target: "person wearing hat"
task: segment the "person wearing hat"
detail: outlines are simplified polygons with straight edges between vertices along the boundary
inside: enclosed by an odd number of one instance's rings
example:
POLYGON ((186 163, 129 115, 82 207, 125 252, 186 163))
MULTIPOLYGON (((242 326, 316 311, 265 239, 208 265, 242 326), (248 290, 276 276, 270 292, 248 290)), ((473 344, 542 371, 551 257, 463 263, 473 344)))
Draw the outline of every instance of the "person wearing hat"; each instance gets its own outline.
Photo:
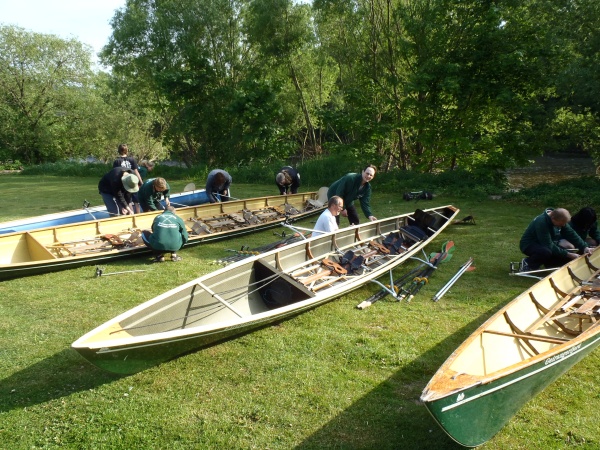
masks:
POLYGON ((144 230, 142 233, 142 239, 145 245, 153 250, 154 256, 154 262, 165 262, 164 253, 171 252, 171 260, 175 262, 183 259, 175 253, 184 246, 188 239, 188 233, 183 219, 176 215, 174 206, 169 205, 162 214, 156 216, 153 221, 152 230, 144 230))
POLYGON ((291 190, 291 194, 296 194, 300 185, 300 175, 297 170, 296 170, 290 166, 284 166, 276 176, 276 185, 278 186, 281 195, 289 194, 291 190))
POLYGON ((132 202, 132 194, 139 192, 139 178, 135 175, 131 169, 127 169, 120 167, 115 167, 102 177, 98 185, 99 191, 110 215, 123 215, 134 214, 132 202))
POLYGON ((152 178, 145 181, 139 191, 138 196, 141 208, 143 212, 162 210, 164 209, 160 202, 161 198, 164 197, 166 206, 170 206, 170 187, 164 178, 160 177, 152 178))

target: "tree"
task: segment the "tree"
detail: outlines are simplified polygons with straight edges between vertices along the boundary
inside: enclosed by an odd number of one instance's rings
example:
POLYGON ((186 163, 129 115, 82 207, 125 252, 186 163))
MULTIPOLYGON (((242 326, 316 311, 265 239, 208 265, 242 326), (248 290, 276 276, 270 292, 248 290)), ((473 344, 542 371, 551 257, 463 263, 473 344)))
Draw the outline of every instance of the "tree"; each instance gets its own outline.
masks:
POLYGON ((77 129, 74 111, 81 111, 91 73, 91 49, 75 40, 64 40, 55 36, 27 32, 20 28, 12 26, 0 26, 0 121, 3 125, 0 129, 0 146, 26 163, 35 163, 77 154, 80 148, 74 148, 73 135, 77 129))

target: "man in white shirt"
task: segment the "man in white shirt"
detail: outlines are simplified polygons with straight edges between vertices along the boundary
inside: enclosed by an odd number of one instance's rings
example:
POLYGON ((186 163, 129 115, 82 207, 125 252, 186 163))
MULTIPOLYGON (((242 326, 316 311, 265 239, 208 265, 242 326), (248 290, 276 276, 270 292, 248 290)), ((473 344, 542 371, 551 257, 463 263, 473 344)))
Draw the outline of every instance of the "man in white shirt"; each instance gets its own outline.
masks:
POLYGON ((319 217, 314 228, 312 235, 313 237, 330 232, 336 231, 339 227, 336 221, 336 218, 344 208, 344 203, 342 198, 338 196, 332 196, 328 202, 328 207, 319 217))

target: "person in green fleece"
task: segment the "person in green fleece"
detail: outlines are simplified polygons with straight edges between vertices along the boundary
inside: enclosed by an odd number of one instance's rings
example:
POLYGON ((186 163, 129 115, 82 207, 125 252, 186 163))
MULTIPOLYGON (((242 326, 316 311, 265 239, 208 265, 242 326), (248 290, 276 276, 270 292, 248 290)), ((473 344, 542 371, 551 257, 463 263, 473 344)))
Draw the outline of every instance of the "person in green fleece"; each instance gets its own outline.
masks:
POLYGON ((542 265, 546 268, 558 267, 578 257, 578 253, 572 253, 559 245, 561 240, 565 240, 573 244, 573 246, 583 253, 590 253, 590 248, 569 225, 571 218, 570 213, 564 208, 553 209, 549 208, 531 222, 525 231, 520 241, 520 249, 527 257, 521 260, 520 271, 525 272, 535 270, 539 270, 542 265))
POLYGON ((163 177, 149 179, 144 182, 139 190, 138 195, 139 203, 143 212, 162 210, 163 206, 160 202, 161 198, 165 198, 165 206, 170 206, 170 186, 163 177))
MULTIPOLYGON (((377 169, 373 165, 369 165, 360 173, 348 173, 333 183, 329 187, 327 195, 329 200, 336 195, 342 198, 345 208, 340 215, 348 218, 351 225, 359 224, 360 220, 356 209, 353 203, 357 198, 360 202, 362 211, 369 220, 373 221, 378 219, 372 213, 370 207, 371 186, 370 183, 374 177, 377 169)), ((336 218, 337 225, 340 224, 339 214, 336 218)))
POLYGON ((188 233, 183 219, 176 215, 174 207, 169 205, 162 214, 157 215, 154 220, 152 226, 152 230, 144 230, 142 233, 142 239, 145 245, 153 250, 154 256, 154 262, 165 262, 164 252, 170 252, 172 261, 180 261, 182 258, 175 253, 184 246, 188 239, 188 233))

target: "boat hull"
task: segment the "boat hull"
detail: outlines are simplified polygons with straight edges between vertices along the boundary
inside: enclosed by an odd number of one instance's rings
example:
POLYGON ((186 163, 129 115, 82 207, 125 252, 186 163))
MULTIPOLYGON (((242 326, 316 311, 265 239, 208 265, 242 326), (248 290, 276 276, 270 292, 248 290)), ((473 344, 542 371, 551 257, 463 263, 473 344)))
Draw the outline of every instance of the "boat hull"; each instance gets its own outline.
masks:
POLYGON ((486 442, 496 435, 525 404, 600 345, 600 336, 594 335, 585 341, 577 344, 552 357, 484 385, 477 385, 441 399, 430 402, 424 401, 425 406, 443 430, 456 442, 466 447, 476 447, 486 442))
MULTIPOLYGON (((0 280, 32 275, 84 266, 151 253, 150 249, 143 244, 139 234, 141 230, 151 229, 154 218, 161 213, 157 211, 128 216, 124 216, 22 232, 0 235, 0 280), (107 245, 105 237, 110 235, 120 238, 124 245, 107 245), (135 229, 138 237, 133 238, 135 229)), ((326 188, 322 188, 319 192, 254 198, 220 203, 178 208, 177 213, 184 221, 188 229, 189 238, 186 247, 206 242, 236 237, 277 226, 286 220, 298 220, 321 212, 326 202, 326 188), (242 215, 252 211, 257 213, 251 215, 252 222, 245 220, 242 215), (289 214, 283 210, 293 208, 289 214)))
POLYGON ((175 357, 295 316, 355 290, 384 275, 417 253, 436 237, 457 214, 459 209, 448 206, 437 208, 441 223, 429 235, 419 239, 406 237, 402 247, 395 253, 388 253, 377 242, 403 233, 400 229, 410 221, 409 214, 346 228, 302 241, 239 261, 177 287, 122 314, 91 331, 72 344, 73 348, 92 363, 108 371, 121 374, 134 373, 175 357), (350 253, 361 263, 350 271, 336 266, 335 259, 341 264, 350 253))
POLYGON ((483 444, 499 432, 521 407, 600 345, 600 299, 596 293, 600 291, 600 253, 598 249, 588 256, 582 256, 559 269, 534 285, 505 306, 491 317, 460 345, 438 370, 423 391, 421 401, 444 431, 455 441, 466 447, 474 447, 483 444))

